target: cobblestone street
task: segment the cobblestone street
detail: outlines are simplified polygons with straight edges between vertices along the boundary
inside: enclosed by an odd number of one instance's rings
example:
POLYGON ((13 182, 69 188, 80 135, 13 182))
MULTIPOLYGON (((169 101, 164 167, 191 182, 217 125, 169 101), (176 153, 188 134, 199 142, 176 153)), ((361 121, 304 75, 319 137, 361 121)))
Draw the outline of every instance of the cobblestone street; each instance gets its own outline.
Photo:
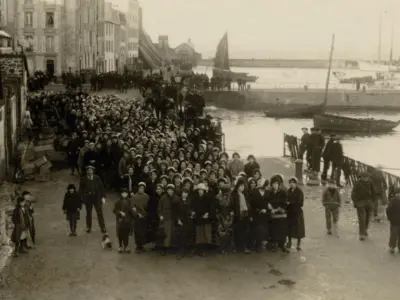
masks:
MULTIPOLYGON (((67 171, 53 173, 53 181, 46 183, 27 183, 25 187, 37 196, 36 210, 37 246, 27 254, 14 259, 5 271, 5 284, 0 289, 0 299, 35 300, 69 300, 94 299, 99 300, 152 299, 208 299, 253 299, 310 299, 393 300, 398 297, 399 283, 400 255, 392 256, 387 252, 388 224, 372 224, 370 231, 371 238, 365 242, 358 241, 356 214, 350 203, 343 207, 340 222, 340 238, 326 236, 324 214, 321 204, 321 188, 304 187, 306 198, 305 204, 306 238, 303 242, 303 251, 285 255, 280 253, 213 255, 206 258, 194 257, 177 261, 175 256, 162 257, 154 253, 118 255, 115 245, 115 222, 111 211, 117 196, 109 194, 104 210, 109 232, 114 242, 114 248, 111 252, 101 248, 101 234, 95 219, 92 234, 85 233, 84 212, 78 224, 78 237, 68 237, 68 225, 61 210, 62 201, 66 186, 72 181, 77 182, 77 177, 70 176, 67 171)), ((260 159, 263 174, 282 173, 286 178, 292 174, 290 164, 279 158, 260 159)), ((347 198, 348 191, 344 191, 343 201, 347 198)))

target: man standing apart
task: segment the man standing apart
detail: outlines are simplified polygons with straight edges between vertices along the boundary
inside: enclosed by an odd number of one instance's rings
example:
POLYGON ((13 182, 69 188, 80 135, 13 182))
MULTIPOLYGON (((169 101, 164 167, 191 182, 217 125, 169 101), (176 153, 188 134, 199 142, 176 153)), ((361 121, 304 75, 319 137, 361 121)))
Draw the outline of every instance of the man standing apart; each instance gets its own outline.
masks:
POLYGON ((106 230, 102 207, 102 204, 105 203, 105 196, 104 187, 100 177, 94 174, 94 167, 89 165, 86 169, 86 175, 82 177, 80 182, 79 191, 82 197, 84 203, 86 207, 86 216, 87 232, 90 233, 92 226, 92 211, 94 206, 98 218, 99 226, 103 234, 105 234, 106 230))
POLYGON ((357 214, 359 226, 359 237, 360 241, 364 241, 368 236, 368 228, 373 209, 374 198, 376 194, 368 172, 361 172, 359 180, 355 184, 352 191, 351 196, 354 206, 357 210, 357 214))

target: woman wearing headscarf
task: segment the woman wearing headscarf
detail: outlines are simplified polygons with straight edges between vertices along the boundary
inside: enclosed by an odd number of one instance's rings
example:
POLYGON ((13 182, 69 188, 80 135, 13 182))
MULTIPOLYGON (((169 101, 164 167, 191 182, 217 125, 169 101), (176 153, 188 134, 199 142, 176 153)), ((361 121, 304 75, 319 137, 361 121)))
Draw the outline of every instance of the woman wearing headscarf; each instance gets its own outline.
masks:
POLYGON ((302 190, 297 186, 297 179, 293 177, 289 179, 288 200, 287 212, 288 230, 288 242, 286 246, 287 248, 291 248, 292 244, 292 238, 297 239, 297 245, 296 247, 297 251, 301 251, 301 241, 305 236, 305 227, 303 209, 302 209, 304 201, 304 194, 302 190))
POLYGON ((129 237, 131 229, 133 217, 132 205, 128 190, 126 188, 122 188, 120 193, 121 197, 115 204, 113 211, 116 217, 116 228, 119 245, 119 253, 125 252, 129 254, 130 250, 128 247, 129 241, 129 237))
POLYGON ((287 194, 285 190, 281 186, 279 178, 275 176, 271 178, 271 188, 268 193, 269 208, 271 212, 271 221, 270 234, 271 250, 276 251, 278 246, 284 253, 289 251, 285 248, 285 244, 287 233, 287 211, 286 211, 288 203, 287 194))
POLYGON ((250 200, 246 191, 246 182, 244 178, 239 177, 237 182, 231 194, 234 212, 234 222, 235 242, 237 250, 246 253, 250 253, 251 241, 251 220, 252 222, 251 213, 251 209, 250 200))
POLYGON ((172 207, 172 203, 178 201, 178 196, 175 195, 175 186, 172 184, 168 184, 166 187, 166 193, 160 198, 158 206, 158 214, 160 222, 160 230, 162 231, 163 235, 162 251, 162 255, 166 255, 167 251, 171 246, 172 242, 173 226, 172 207))
POLYGON ((224 183, 221 187, 219 192, 216 197, 216 208, 217 230, 217 243, 222 254, 227 254, 228 251, 232 251, 234 246, 233 239, 233 218, 234 214, 231 194, 231 190, 230 185, 224 183))
POLYGON ((260 167, 254 155, 249 155, 247 159, 248 162, 244 165, 244 171, 246 174, 246 175, 248 178, 253 176, 254 171, 257 169, 258 169, 259 171, 260 167))
POLYGON ((209 198, 207 194, 207 189, 205 183, 199 183, 195 188, 195 192, 193 193, 190 201, 192 205, 192 209, 194 213, 195 220, 196 238, 196 244, 198 252, 201 256, 206 256, 208 247, 212 242, 212 228, 211 224, 212 220, 212 199, 209 198))
POLYGON ((239 174, 241 172, 244 170, 244 166, 242 160, 241 161, 240 156, 236 151, 232 156, 232 161, 228 164, 228 168, 229 172, 232 177, 232 179, 236 179, 236 178, 239 174))
POLYGON ((257 189, 253 194, 251 198, 251 203, 253 210, 253 226, 254 230, 255 246, 256 250, 260 252, 262 249, 262 243, 268 241, 269 224, 270 216, 270 212, 268 206, 268 191, 269 181, 261 179, 258 184, 257 189))
POLYGON ((132 204, 134 220, 134 234, 136 246, 136 253, 140 253, 144 250, 143 246, 147 243, 147 222, 149 196, 145 193, 146 185, 144 182, 138 182, 138 191, 132 198, 132 204))

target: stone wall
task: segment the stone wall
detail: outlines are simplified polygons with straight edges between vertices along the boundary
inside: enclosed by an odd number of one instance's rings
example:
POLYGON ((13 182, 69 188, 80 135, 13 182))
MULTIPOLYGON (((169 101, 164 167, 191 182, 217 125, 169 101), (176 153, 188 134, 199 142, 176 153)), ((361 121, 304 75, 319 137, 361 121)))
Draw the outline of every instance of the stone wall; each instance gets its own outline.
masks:
MULTIPOLYGON (((265 110, 275 106, 278 98, 281 104, 294 107, 299 106, 299 107, 319 104, 323 102, 325 94, 324 90, 283 89, 271 89, 269 90, 231 91, 204 91, 204 95, 208 105, 214 105, 218 107, 231 109, 254 110, 265 110)), ((363 110, 367 109, 374 110, 400 110, 400 91, 386 92, 363 92, 340 90, 333 90, 328 92, 328 100, 327 104, 328 110, 339 110, 358 109, 363 110)))
POLYGON ((12 224, 10 217, 10 215, 12 208, 12 198, 14 194, 15 185, 11 183, 3 182, 0 186, 0 246, 9 244, 10 240, 12 224))

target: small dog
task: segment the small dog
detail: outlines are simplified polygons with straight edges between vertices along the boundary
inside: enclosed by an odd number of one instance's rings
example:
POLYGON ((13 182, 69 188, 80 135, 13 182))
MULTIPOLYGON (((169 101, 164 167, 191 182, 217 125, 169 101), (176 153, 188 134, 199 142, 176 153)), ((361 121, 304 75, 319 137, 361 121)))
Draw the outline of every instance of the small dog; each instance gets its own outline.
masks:
POLYGON ((112 242, 111 242, 108 234, 104 234, 102 238, 102 245, 103 249, 112 249, 112 242))

